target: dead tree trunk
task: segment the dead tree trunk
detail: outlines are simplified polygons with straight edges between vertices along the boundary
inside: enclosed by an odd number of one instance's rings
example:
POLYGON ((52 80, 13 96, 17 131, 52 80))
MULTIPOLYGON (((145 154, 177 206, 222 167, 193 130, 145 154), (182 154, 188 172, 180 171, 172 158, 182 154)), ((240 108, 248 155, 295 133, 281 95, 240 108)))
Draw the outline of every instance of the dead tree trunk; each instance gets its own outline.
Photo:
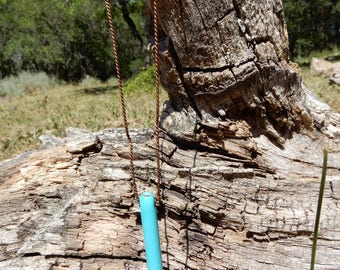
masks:
MULTIPOLYGON (((161 56, 162 84, 169 94, 160 122, 163 131, 162 146, 162 179, 163 205, 159 209, 159 224, 164 269, 308 269, 321 170, 323 147, 330 150, 326 185, 317 255, 317 269, 340 269, 340 245, 340 172, 339 115, 331 113, 327 105, 317 100, 301 83, 301 78, 288 59, 288 42, 281 1, 197 0, 159 0, 160 26, 163 33, 161 56)), ((123 131, 117 129, 94 133, 83 133, 66 137, 63 144, 55 148, 32 152, 0 163, 0 269, 64 270, 69 269, 146 269, 145 257, 137 203, 133 199, 129 171, 129 150, 123 131)), ((151 130, 141 129, 132 131, 138 191, 155 190, 156 168, 154 145, 151 130)))
POLYGON ((217 148, 235 154, 235 147, 239 148, 238 154, 250 158, 255 157, 257 150, 253 138, 263 135, 279 146, 283 146, 285 140, 291 137, 294 132, 327 128, 328 122, 327 116, 316 116, 310 104, 311 94, 302 87, 300 75, 288 57, 288 39, 281 1, 250 1, 228 0, 189 1, 160 1, 160 24, 164 34, 161 47, 162 69, 162 81, 164 88, 168 91, 170 100, 164 112, 161 124, 168 134, 174 138, 183 141, 194 142, 215 149, 217 148), (231 140, 233 145, 228 150, 231 140))

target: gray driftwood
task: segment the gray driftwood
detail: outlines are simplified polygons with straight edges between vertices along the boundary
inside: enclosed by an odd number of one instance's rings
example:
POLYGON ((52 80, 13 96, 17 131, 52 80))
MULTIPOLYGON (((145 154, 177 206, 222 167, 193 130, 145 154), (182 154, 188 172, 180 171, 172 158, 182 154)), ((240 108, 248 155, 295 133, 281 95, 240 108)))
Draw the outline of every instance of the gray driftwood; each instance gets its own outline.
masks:
MULTIPOLYGON (((162 186, 163 199, 159 211, 159 225, 164 269, 309 269, 314 221, 321 173, 323 147, 328 148, 330 152, 317 255, 317 269, 340 269, 340 164, 340 116, 331 112, 328 106, 320 101, 302 84, 298 69, 288 60, 288 42, 281 1, 247 0, 159 0, 161 41, 160 48, 162 84, 169 94, 169 101, 165 104, 161 118, 162 186)), ((129 170, 128 147, 123 130, 113 129, 96 133, 74 132, 63 139, 63 143, 57 147, 31 152, 0 163, 0 269, 69 270, 146 269, 138 203, 133 198, 129 170)), ((155 149, 151 130, 139 129, 131 132, 135 147, 134 159, 139 191, 155 189, 155 149)))

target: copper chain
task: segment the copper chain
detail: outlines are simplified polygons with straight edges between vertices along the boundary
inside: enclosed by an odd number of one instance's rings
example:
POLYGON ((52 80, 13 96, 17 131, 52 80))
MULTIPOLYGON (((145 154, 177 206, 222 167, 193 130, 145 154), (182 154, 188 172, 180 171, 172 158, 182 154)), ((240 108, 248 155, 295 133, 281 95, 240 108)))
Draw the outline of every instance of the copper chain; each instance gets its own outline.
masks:
POLYGON ((135 175, 135 171, 133 161, 133 145, 129 132, 127 119, 125 106, 125 102, 123 90, 122 81, 119 62, 117 44, 116 40, 114 27, 112 18, 110 5, 109 0, 105 0, 106 9, 108 18, 111 35, 112 42, 113 46, 113 50, 115 61, 116 74, 118 82, 119 91, 120 93, 121 107, 123 120, 125 131, 129 146, 130 164, 130 172, 132 180, 132 186, 134 195, 136 200, 138 200, 138 195, 135 175))
MULTIPOLYGON (((138 201, 138 194, 135 174, 135 170, 133 160, 133 144, 130 136, 129 131, 126 113, 126 109, 124 96, 122 80, 120 70, 117 45, 109 0, 105 0, 105 4, 108 18, 112 41, 116 72, 117 77, 121 103, 121 107, 124 127, 129 146, 130 170, 131 177, 132 181, 132 187, 135 199, 138 201)), ((159 99, 159 90, 160 86, 159 79, 159 66, 158 43, 158 19, 157 0, 153 0, 153 11, 154 37, 154 51, 153 51, 155 62, 155 77, 156 99, 156 121, 155 126, 156 148, 157 174, 157 185, 156 204, 159 204, 161 197, 161 192, 160 188, 161 182, 161 173, 160 150, 160 146, 159 139, 160 135, 159 128, 159 99)))
POLYGON ((158 204, 161 200, 161 187, 160 189, 161 181, 161 177, 160 150, 159 117, 160 117, 159 112, 160 105, 159 100, 160 84, 159 77, 160 79, 159 68, 159 48, 158 25, 158 11, 157 0, 153 0, 153 15, 154 37, 154 50, 153 50, 155 65, 155 77, 156 99, 156 108, 155 127, 156 147, 156 151, 157 173, 157 188, 156 201, 158 204))

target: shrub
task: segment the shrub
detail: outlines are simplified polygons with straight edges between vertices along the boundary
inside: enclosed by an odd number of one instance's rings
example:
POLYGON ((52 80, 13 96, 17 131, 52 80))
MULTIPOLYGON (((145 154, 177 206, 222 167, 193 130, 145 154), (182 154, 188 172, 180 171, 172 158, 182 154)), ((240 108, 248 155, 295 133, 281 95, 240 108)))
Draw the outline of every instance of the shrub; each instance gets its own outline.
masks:
POLYGON ((46 73, 42 72, 34 73, 26 72, 22 72, 17 76, 10 76, 5 78, 0 81, 0 96, 20 96, 24 94, 31 94, 38 91, 45 91, 50 89, 56 86, 57 82, 56 78, 49 77, 46 73))

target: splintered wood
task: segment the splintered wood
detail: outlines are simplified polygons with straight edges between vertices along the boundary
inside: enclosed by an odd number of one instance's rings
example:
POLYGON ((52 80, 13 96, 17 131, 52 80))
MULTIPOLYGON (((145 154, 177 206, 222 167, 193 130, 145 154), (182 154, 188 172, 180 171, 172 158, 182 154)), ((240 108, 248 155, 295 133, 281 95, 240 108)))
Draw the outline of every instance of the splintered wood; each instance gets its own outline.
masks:
MULTIPOLYGON (((279 149, 264 136, 256 140, 262 153, 260 159, 249 160, 211 152, 185 149, 166 139, 162 139, 162 186, 164 194, 164 206, 159 209, 159 224, 163 262, 165 269, 228 269, 237 267, 241 269, 307 269, 309 264, 313 229, 322 163, 322 144, 314 141, 307 135, 296 135, 285 143, 285 149, 279 149)), ((0 201, 0 269, 33 269, 37 270, 58 269, 146 269, 142 232, 138 208, 133 197, 129 173, 128 145, 122 129, 89 134, 82 139, 78 136, 68 138, 66 144, 55 148, 28 153, 20 157, 0 163, 1 194, 0 201), (68 151, 75 142, 78 150, 72 154, 68 151)), ((339 165, 340 150, 335 148, 329 155, 329 164, 318 245, 318 254, 323 254, 317 260, 317 265, 326 269, 336 269, 339 265, 340 210, 339 205, 340 192, 339 165)), ((151 130, 131 130, 135 148, 136 177, 139 191, 147 190, 156 191, 156 173, 154 141, 150 140, 151 130)))

